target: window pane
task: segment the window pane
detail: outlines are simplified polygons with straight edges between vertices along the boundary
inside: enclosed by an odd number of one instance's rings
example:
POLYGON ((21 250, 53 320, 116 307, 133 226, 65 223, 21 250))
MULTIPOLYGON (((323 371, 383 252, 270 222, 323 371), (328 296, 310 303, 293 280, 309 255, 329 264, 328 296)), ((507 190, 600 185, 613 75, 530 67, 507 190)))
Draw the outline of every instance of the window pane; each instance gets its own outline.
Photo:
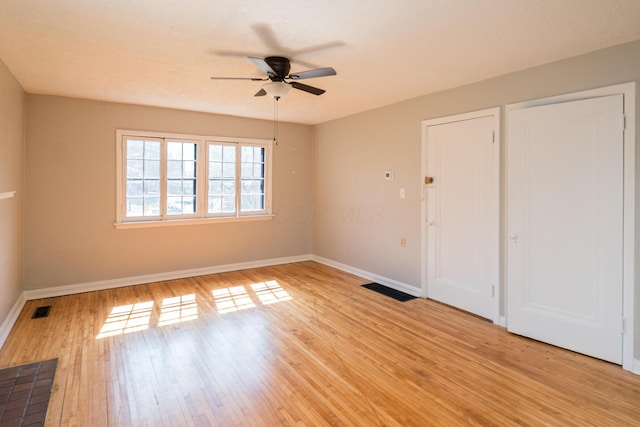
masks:
POLYGON ((240 148, 242 153, 241 174, 242 185, 241 188, 241 211, 255 211, 264 209, 264 183, 263 183, 265 167, 264 163, 265 157, 265 151, 264 147, 244 146, 240 148))
POLYGON ((180 180, 169 180, 167 183, 167 194, 173 196, 178 196, 182 195, 182 181, 180 180))
POLYGON ((167 215, 194 214, 197 210, 196 197, 169 196, 167 199, 167 215))
POLYGON ((209 161, 215 161, 217 162, 222 161, 222 146, 220 145, 215 145, 211 144, 210 146, 209 144, 209 161))
POLYGON ((143 216, 143 198, 126 198, 126 216, 130 217, 133 216, 143 216))
POLYGON ((243 211, 247 211, 254 210, 252 203, 253 201, 253 197, 251 196, 242 196, 241 199, 241 210, 243 211))
POLYGON ((182 148, 183 150, 182 155, 183 155, 182 159, 185 160, 196 160, 196 149, 197 145, 194 143, 182 143, 182 148))
POLYGON ((192 214, 197 212, 197 204, 196 200, 197 186, 197 144, 191 142, 167 141, 167 214, 171 215, 192 214))
POLYGON ((208 202, 208 213, 232 213, 236 211, 235 202, 235 198, 236 186, 235 182, 236 174, 236 165, 235 161, 237 148, 235 145, 213 144, 209 144, 209 158, 208 171, 209 175, 208 202))
POLYGON ((222 202, 221 197, 209 197, 208 204, 208 212, 211 213, 220 213, 222 209, 222 202))
POLYGON ((235 212, 235 197, 233 197, 223 196, 223 201, 222 212, 226 213, 230 213, 235 212))
POLYGON ((235 163, 224 163, 223 166, 223 177, 226 178, 234 178, 235 176, 235 163))
POLYGON ((168 142, 167 145, 167 159, 170 160, 182 160, 182 145, 181 143, 173 142, 168 142))
POLYGON ((262 180, 242 180, 242 195, 247 195, 251 194, 258 195, 262 195, 264 191, 264 184, 262 180))
POLYGON ((263 210, 265 205, 264 193, 265 151, 264 147, 248 146, 244 146, 240 148, 242 153, 241 174, 241 211, 256 211, 263 210))
POLYGON ((129 159, 142 159, 144 151, 144 145, 143 141, 135 140, 128 140, 126 145, 127 151, 126 157, 129 159))
POLYGON ((234 213, 236 209, 235 208, 235 197, 220 197, 214 196, 209 198, 209 213, 234 213))
POLYGON ((144 174, 144 162, 141 160, 127 160, 127 178, 142 178, 144 174))
POLYGON ((186 214, 192 214, 196 212, 196 198, 194 197, 184 197, 183 200, 183 213, 186 214))
POLYGON ((138 197, 143 196, 143 187, 142 180, 128 180, 127 183, 127 187, 126 191, 127 193, 127 197, 138 197))
POLYGON ((182 183, 183 190, 182 193, 184 195, 195 195, 195 188, 196 190, 195 184, 195 180, 184 180, 182 183))
POLYGON ((126 179, 125 198, 126 202, 125 207, 125 216, 131 217, 138 216, 158 216, 160 203, 160 183, 159 179, 160 175, 160 153, 161 143, 158 141, 146 141, 142 139, 132 139, 126 139, 126 179))
POLYGON ((241 199, 242 201, 242 206, 241 211, 256 211, 264 209, 263 198, 258 195, 249 195, 245 196, 243 195, 241 199))
POLYGON ((144 174, 145 178, 159 178, 160 176, 160 162, 156 160, 145 160, 144 163, 144 174))
POLYGON ((236 147, 234 146, 230 146, 227 145, 223 146, 223 161, 228 162, 234 162, 235 164, 236 154, 236 147))
POLYGON ((221 195, 222 193, 222 181, 220 180, 210 180, 209 183, 209 189, 208 194, 211 195, 221 195))
POLYGON ((147 216, 156 216, 160 215, 160 198, 145 198, 144 201, 144 215, 147 216))
POLYGON ((144 146, 144 159, 159 160, 160 158, 160 142, 154 141, 145 141, 144 146))
POLYGON ((210 161, 209 166, 209 178, 215 178, 219 179, 222 178, 222 164, 220 163, 211 163, 210 161))
POLYGON ((183 163, 183 177, 195 177, 196 175, 196 162, 192 161, 186 161, 184 162, 183 163))
POLYGON ((145 180, 144 183, 144 196, 150 196, 159 197, 160 195, 160 181, 158 180, 145 180))
POLYGON ((241 178, 245 179, 247 178, 251 178, 253 170, 252 163, 242 163, 241 168, 241 178))
POLYGON ((235 182, 233 181, 223 181, 223 194, 226 195, 235 195, 235 182))
POLYGON ((182 198, 181 196, 177 197, 170 196, 168 197, 167 198, 167 214, 172 215, 181 214, 182 212, 182 198))
POLYGON ((167 174, 168 178, 181 178, 182 176, 182 162, 173 160, 167 162, 167 174))
POLYGON ((252 162, 253 158, 253 148, 251 147, 250 147, 245 146, 241 147, 241 154, 242 162, 252 162))

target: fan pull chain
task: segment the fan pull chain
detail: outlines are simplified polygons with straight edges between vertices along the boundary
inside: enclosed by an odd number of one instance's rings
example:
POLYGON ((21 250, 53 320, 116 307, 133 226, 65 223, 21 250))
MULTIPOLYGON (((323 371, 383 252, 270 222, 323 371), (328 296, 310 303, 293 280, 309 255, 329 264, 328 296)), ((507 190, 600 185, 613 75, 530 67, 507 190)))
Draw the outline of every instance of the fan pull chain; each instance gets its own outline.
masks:
POLYGON ((278 143, 278 101, 281 97, 277 96, 275 97, 274 98, 274 134, 273 141, 277 147, 278 143))

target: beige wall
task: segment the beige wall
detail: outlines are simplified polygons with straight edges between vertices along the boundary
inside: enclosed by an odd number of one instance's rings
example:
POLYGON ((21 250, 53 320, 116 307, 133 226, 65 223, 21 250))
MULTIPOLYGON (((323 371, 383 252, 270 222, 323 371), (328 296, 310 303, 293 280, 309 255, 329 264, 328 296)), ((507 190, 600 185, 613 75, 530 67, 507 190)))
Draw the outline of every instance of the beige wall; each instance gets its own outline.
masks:
MULTIPOLYGON (((26 122, 26 192, 21 185, 22 118, 23 92, 3 66, 0 70, 0 86, 2 93, 0 125, 1 151, 9 148, 14 161, 5 161, 4 150, 0 159, 0 187, 7 179, 19 182, 15 211, 0 216, 0 227, 15 236, 20 227, 20 197, 26 194, 24 221, 24 289, 35 289, 280 257, 314 254, 413 286, 420 287, 421 257, 420 248, 421 120, 630 81, 640 81, 640 42, 635 42, 415 99, 312 127, 282 124, 280 145, 275 148, 274 208, 278 216, 273 221, 127 230, 115 230, 115 129, 119 128, 265 138, 271 137, 271 122, 164 109, 37 95, 28 95, 26 122), (395 171, 395 181, 384 181, 385 170, 395 171), (407 237, 407 248, 400 248, 399 238, 407 237), (399 189, 406 188, 406 199, 399 199, 399 189)), ((0 321, 20 293, 20 239, 18 235, 8 247, 2 247, 0 321)), ((636 332, 640 338, 640 314, 636 314, 636 332)), ((635 294, 640 308, 640 289, 635 294)))
MULTIPOLYGON (((314 141, 314 203, 317 213, 314 218, 313 254, 420 288, 421 284, 421 197, 421 120, 441 117, 524 101, 632 81, 640 81, 640 41, 637 41, 458 88, 414 99, 316 126, 314 141), (383 174, 386 169, 395 169, 395 181, 385 181, 383 174), (399 248, 400 236, 407 236, 407 248, 399 248), (406 187, 406 200, 399 199, 400 187, 406 187)), ((640 314, 636 308, 636 344, 640 355, 640 314)), ((636 307, 640 307, 640 289, 636 289, 636 307)), ((637 187, 640 201, 640 181, 637 187)), ((637 169, 640 173, 640 160, 637 169)))
POLYGON ((15 198, 0 200, 0 325, 4 322, 22 292, 22 248, 24 181, 24 119, 25 97, 23 89, 2 61, 0 61, 0 193, 16 191, 15 198))
POLYGON ((266 221, 115 230, 114 225, 116 210, 116 148, 115 133, 117 128, 253 138, 273 138, 272 122, 191 112, 50 96, 29 95, 27 101, 27 116, 26 185, 28 189, 25 205, 25 253, 24 288, 28 290, 85 283, 143 275, 310 254, 312 231, 311 204, 311 127, 302 125, 280 124, 279 145, 274 147, 273 202, 275 219, 266 221))

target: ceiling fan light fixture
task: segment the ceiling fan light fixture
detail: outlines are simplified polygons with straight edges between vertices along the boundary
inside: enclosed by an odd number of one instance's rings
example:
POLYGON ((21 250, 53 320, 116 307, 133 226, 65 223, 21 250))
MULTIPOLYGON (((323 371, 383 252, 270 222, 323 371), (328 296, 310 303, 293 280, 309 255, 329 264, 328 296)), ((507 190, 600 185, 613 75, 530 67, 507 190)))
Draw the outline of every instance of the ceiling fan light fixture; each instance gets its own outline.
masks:
POLYGON ((264 85, 263 88, 267 94, 271 96, 276 99, 278 99, 284 96, 288 93, 292 86, 284 82, 272 82, 264 85))

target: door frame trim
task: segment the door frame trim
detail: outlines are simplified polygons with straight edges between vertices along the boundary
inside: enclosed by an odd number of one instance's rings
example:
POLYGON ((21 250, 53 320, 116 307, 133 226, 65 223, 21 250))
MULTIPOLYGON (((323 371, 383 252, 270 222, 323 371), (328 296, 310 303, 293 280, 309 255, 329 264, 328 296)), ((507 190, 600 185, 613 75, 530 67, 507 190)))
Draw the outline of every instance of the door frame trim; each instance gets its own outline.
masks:
MULTIPOLYGON (((635 148, 636 134, 636 113, 635 109, 636 87, 635 81, 610 86, 506 105, 505 112, 505 127, 508 122, 510 111, 538 106, 554 104, 613 95, 623 95, 624 103, 625 129, 623 139, 624 148, 623 207, 623 319, 621 319, 622 345, 622 368, 634 372, 635 322, 636 238, 636 226, 635 221, 636 205, 636 152, 635 148)), ((504 227, 506 227, 506 209, 508 205, 507 194, 506 190, 504 196, 505 216, 504 227)), ((503 262, 502 275, 506 278, 506 262, 503 262)), ((505 153, 509 149, 508 135, 506 135, 505 153)), ((508 291, 508 283, 505 279, 505 296, 508 291)), ((502 244, 506 244, 503 233, 502 244)))
MULTIPOLYGON (((495 239, 496 262, 495 269, 496 277, 493 313, 491 320, 495 323, 502 324, 500 317, 500 312, 502 289, 501 266, 502 254, 500 234, 502 234, 500 222, 502 193, 501 188, 501 136, 501 121, 500 106, 486 109, 449 116, 423 120, 421 126, 422 135, 421 140, 421 169, 422 177, 427 177, 427 128, 431 126, 457 122, 487 117, 493 117, 494 146, 494 168, 492 182, 496 191, 495 221, 494 225, 497 235, 495 239)), ((421 177, 421 297, 426 298, 428 285, 427 274, 428 237, 427 216, 427 202, 426 193, 427 187, 421 177)))

